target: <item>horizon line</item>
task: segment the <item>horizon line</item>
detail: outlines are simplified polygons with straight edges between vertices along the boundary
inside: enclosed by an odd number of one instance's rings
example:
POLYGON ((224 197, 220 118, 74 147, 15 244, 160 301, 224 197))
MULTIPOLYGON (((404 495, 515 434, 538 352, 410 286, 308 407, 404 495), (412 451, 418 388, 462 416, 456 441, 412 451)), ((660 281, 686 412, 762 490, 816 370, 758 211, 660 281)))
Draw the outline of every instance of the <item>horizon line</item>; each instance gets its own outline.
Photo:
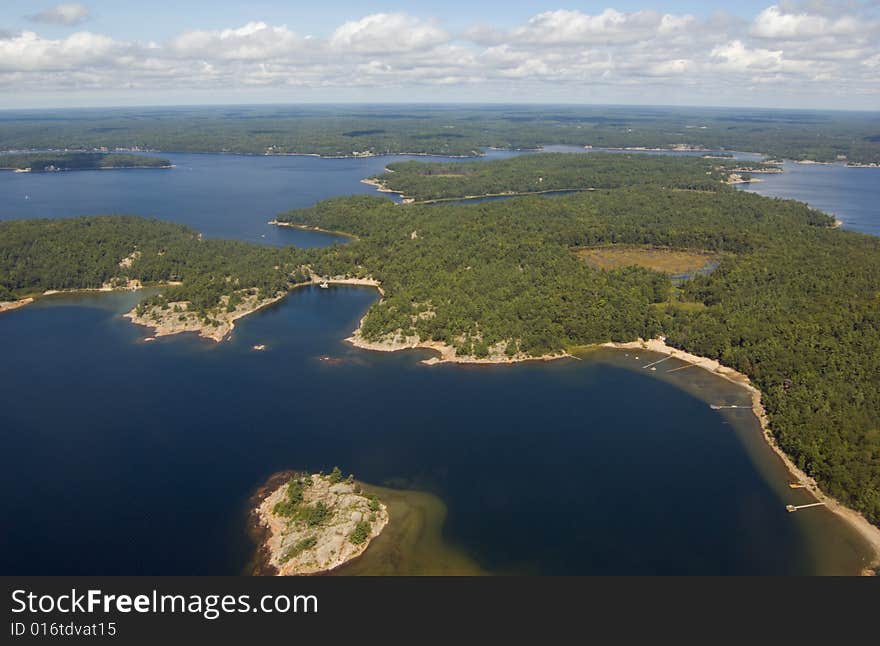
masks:
POLYGON ((321 107, 350 106, 415 106, 424 108, 433 106, 442 107, 530 107, 601 108, 651 108, 674 109, 731 110, 762 110, 778 112, 817 112, 880 113, 880 107, 872 109, 838 108, 792 108, 773 106, 752 105, 748 106, 678 104, 604 103, 506 101, 473 101, 467 102, 451 101, 304 101, 283 102, 203 103, 131 104, 37 107, 8 107, 0 106, 0 112, 39 112, 89 110, 179 109, 186 108, 235 107, 284 107, 307 106, 321 107))

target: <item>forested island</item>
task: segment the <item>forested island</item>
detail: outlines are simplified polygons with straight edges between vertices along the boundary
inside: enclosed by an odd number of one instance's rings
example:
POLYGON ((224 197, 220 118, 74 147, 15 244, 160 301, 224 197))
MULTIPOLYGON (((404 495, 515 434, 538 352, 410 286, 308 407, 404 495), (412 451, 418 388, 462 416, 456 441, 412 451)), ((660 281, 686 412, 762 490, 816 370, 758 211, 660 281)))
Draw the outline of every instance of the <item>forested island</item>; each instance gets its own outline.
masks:
POLYGON ((151 156, 116 153, 74 152, 21 153, 0 154, 0 170, 12 170, 22 172, 46 172, 88 170, 150 168, 171 168, 173 164, 167 159, 151 156))
POLYGON ((880 140, 876 113, 794 110, 592 106, 442 106, 397 105, 327 106, 242 106, 21 111, 11 109, 0 116, 0 150, 70 149, 75 150, 155 150, 185 152, 223 152, 249 154, 306 154, 326 156, 362 156, 403 153, 474 157, 487 148, 535 149, 552 144, 641 149, 736 150, 762 153, 772 158, 861 164, 880 163, 880 140))
MULTIPOLYGON (((657 185, 654 161, 644 160, 643 181, 638 181, 638 158, 633 158, 633 178, 622 186, 552 197, 534 196, 468 204, 400 205, 374 195, 336 198, 278 216, 279 221, 355 235, 348 244, 313 250, 282 249, 220 240, 203 240, 191 229, 164 222, 119 216, 0 222, 0 300, 11 301, 61 289, 98 288, 112 282, 173 283, 139 305, 136 314, 159 323, 174 317, 194 320, 201 329, 217 327, 218 313, 233 311, 247 298, 248 309, 318 277, 342 277, 381 285, 383 297, 369 309, 354 337, 356 342, 378 348, 433 347, 454 361, 505 361, 564 355, 584 345, 664 337, 670 346, 718 361, 748 376, 760 391, 774 437, 787 454, 828 492, 880 524, 880 294, 880 239, 834 228, 834 219, 801 203, 737 191, 718 181, 698 189, 657 185), (676 271, 689 262, 708 269, 675 278, 676 271)), ((708 177, 699 162, 693 165, 694 182, 708 177)))
POLYGON ((355 481, 353 475, 345 477, 337 466, 329 474, 285 472, 274 475, 257 494, 252 516, 260 539, 259 561, 256 569, 258 573, 272 573, 278 575, 296 575, 328 573, 358 558, 389 523, 388 508, 379 498, 364 491, 363 486, 355 481))
POLYGON ((747 181, 752 173, 782 172, 777 165, 682 156, 674 157, 599 152, 586 155, 575 155, 563 153, 528 155, 479 163, 425 163, 412 161, 389 164, 385 173, 367 179, 385 191, 400 193, 405 199, 422 202, 491 196, 617 188, 638 185, 655 185, 659 187, 695 190, 717 190, 721 182, 747 181))
POLYGON ((129 216, 95 216, 66 219, 44 220, 21 220, 0 222, 0 302, 18 302, 56 291, 104 290, 164 284, 162 292, 143 300, 129 315, 134 322, 154 328, 157 335, 189 331, 219 341, 230 331, 235 320, 278 299, 293 286, 312 280, 303 267, 308 255, 293 248, 282 249, 226 240, 204 239, 197 232, 178 224, 129 216))

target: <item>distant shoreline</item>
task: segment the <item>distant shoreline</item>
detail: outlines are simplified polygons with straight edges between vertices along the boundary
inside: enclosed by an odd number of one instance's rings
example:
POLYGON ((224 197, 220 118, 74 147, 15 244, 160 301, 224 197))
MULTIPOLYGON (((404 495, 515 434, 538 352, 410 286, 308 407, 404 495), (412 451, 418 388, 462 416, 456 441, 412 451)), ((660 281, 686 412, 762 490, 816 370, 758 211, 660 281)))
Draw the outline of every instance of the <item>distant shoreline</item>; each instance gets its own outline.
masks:
POLYGON ((97 171, 95 170, 123 170, 146 169, 154 170, 171 169, 176 168, 176 164, 167 164, 165 165, 152 165, 120 166, 89 167, 79 168, 57 168, 53 170, 34 170, 31 168, 24 169, 12 167, 0 167, 0 171, 19 173, 44 174, 50 174, 64 172, 97 171))

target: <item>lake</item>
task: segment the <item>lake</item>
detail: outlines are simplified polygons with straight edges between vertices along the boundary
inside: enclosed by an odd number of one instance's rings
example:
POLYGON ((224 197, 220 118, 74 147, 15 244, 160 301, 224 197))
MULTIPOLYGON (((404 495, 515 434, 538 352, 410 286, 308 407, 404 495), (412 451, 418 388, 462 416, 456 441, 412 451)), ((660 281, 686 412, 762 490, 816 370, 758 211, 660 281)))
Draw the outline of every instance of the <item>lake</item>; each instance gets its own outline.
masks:
MULTIPOLYGON (((218 345, 185 335, 143 343, 144 331, 120 318, 140 297, 131 293, 60 295, 0 317, 0 354, 3 358, 0 471, 0 513, 7 521, 0 536, 0 570, 5 574, 232 574, 244 572, 253 552, 245 527, 246 500, 269 475, 281 469, 329 470, 334 464, 370 483, 431 493, 446 507, 439 561, 452 553, 488 572, 506 574, 821 574, 857 572, 866 557, 863 542, 824 508, 789 514, 783 506, 804 502, 808 495, 788 489, 785 469, 763 442, 755 417, 747 410, 712 410, 708 404, 748 402, 745 392, 701 370, 644 371, 649 354, 599 350, 576 360, 506 366, 423 366, 427 352, 379 353, 361 351, 343 342, 377 296, 371 288, 295 289, 284 301, 239 322, 230 342, 218 345)), ((0 217, 56 217, 103 212, 137 213, 184 222, 209 234, 275 244, 315 245, 336 242, 336 237, 265 225, 278 212, 336 194, 372 191, 358 180, 379 171, 391 158, 329 160, 307 157, 243 157, 227 155, 168 155, 177 166, 171 170, 91 171, 38 175, 0 173, 0 217)), ((848 220, 850 190, 842 190, 832 211, 848 220)), ((868 209, 863 230, 878 225, 868 209)), ((783 173, 758 186, 768 189, 783 173)))
MULTIPOLYGON (((461 161, 457 158, 410 156, 391 156, 333 159, 304 156, 258 156, 161 153, 176 166, 171 169, 139 169, 28 173, 0 172, 0 220, 23 218, 53 218, 100 214, 133 214, 173 221, 191 226, 209 237, 234 238, 264 244, 316 247, 344 241, 343 237, 268 225, 277 214, 295 208, 306 207, 328 197, 360 193, 375 193, 375 188, 361 182, 363 178, 382 173, 387 163, 404 160, 461 161)), ((498 159, 518 154, 513 151, 488 151, 484 159, 498 159)))
POLYGON ((835 216, 843 222, 844 228, 880 236, 880 168, 847 167, 843 164, 805 164, 786 161, 783 165, 784 173, 754 176, 762 181, 736 185, 741 189, 767 196, 797 199, 835 216))

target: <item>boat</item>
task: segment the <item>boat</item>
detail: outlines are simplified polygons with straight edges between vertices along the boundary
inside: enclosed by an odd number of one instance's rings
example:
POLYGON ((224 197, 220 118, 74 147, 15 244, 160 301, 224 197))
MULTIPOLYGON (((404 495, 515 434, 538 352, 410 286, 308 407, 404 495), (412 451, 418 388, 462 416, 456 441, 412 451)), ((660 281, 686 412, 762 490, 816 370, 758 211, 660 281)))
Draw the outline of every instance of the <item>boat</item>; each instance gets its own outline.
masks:
POLYGON ((322 289, 328 289, 329 287, 329 285, 327 281, 322 281, 319 286, 322 289))

